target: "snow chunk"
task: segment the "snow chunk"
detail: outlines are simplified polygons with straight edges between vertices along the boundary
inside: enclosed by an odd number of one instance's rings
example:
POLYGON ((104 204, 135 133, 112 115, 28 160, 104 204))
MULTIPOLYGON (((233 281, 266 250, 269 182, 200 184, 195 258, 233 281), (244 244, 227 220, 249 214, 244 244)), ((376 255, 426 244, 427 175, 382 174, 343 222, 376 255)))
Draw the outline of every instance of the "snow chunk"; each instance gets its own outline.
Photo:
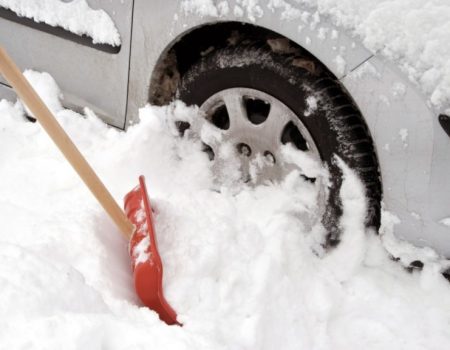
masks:
POLYGON ((261 18, 264 14, 264 12, 261 6, 259 6, 259 0, 236 0, 236 2, 246 9, 248 19, 253 22, 255 22, 257 18, 261 18))
POLYGON ((440 223, 446 226, 449 226, 450 228, 450 217, 446 218, 445 218, 439 221, 440 223))
POLYGON ((217 4, 218 11, 220 15, 220 16, 224 16, 228 15, 229 11, 230 11, 228 2, 224 0, 220 2, 219 2, 218 6, 217 4))
POLYGON ((135 260, 134 262, 136 267, 139 263, 143 263, 149 260, 151 256, 149 252, 150 244, 150 238, 148 235, 140 241, 134 248, 132 253, 135 260))
POLYGON ((120 35, 111 18, 105 11, 100 9, 97 10, 91 9, 86 0, 75 0, 68 2, 57 0, 0 0, 0 6, 15 12, 19 16, 29 18, 37 22, 43 22, 54 27, 58 26, 78 35, 87 35, 93 39, 93 43, 106 44, 117 46, 121 45, 120 35))
MULTIPOLYGON (((63 96, 60 90, 52 76, 46 72, 39 72, 31 70, 25 70, 23 74, 28 81, 36 91, 43 101, 53 114, 57 113, 63 109, 61 102, 63 96)), ((26 108, 28 114, 31 115, 33 114, 26 108)))
POLYGON ((284 161, 295 165, 300 168, 303 174, 308 177, 313 178, 326 176, 325 170, 322 164, 317 160, 312 157, 308 152, 304 152, 296 149, 291 144, 287 144, 281 147, 281 153, 284 161))
POLYGON ((345 60, 341 55, 337 55, 334 59, 333 61, 336 65, 336 69, 339 74, 343 75, 345 72, 346 66, 347 64, 345 60))
POLYGON ((413 218, 417 220, 421 220, 421 216, 417 213, 416 212, 412 212, 410 213, 413 218))
POLYGON ((407 141, 408 137, 408 129, 403 128, 399 130, 399 135, 404 146, 406 148, 408 145, 407 141))
POLYGON ((318 38, 321 40, 325 40, 329 31, 329 28, 327 28, 321 27, 320 29, 319 27, 318 34, 318 38))
MULTIPOLYGON (((187 13, 195 13, 201 16, 222 17, 228 15, 230 8, 228 1, 220 0, 222 1, 212 0, 182 0, 181 5, 182 9, 187 13)), ((237 17, 243 17, 245 14, 250 21, 255 22, 257 18, 261 18, 264 13, 262 7, 258 5, 258 0, 237 0, 233 10, 234 15, 237 17)))
POLYGON ((200 15, 201 16, 208 16, 217 17, 219 16, 219 12, 213 0, 183 0, 181 6, 182 4, 182 7, 186 13, 196 13, 200 15))
POLYGON ((317 109, 318 105, 318 101, 316 97, 312 95, 309 95, 306 100, 307 108, 305 112, 304 113, 305 116, 309 116, 314 113, 317 109))
POLYGON ((406 86, 402 83, 398 82, 394 84, 392 88, 392 95, 397 98, 403 97, 405 95, 406 91, 406 86))
POLYGON ((244 15, 244 11, 240 6, 236 5, 235 6, 233 12, 236 17, 243 17, 244 15))
POLYGON ((364 222, 367 208, 367 204, 364 187, 361 181, 351 169, 347 166, 343 160, 336 156, 336 160, 343 174, 343 182, 340 191, 340 196, 343 207, 343 213, 340 224, 343 230, 340 246, 325 258, 330 264, 341 267, 335 272, 341 282, 350 278, 356 271, 364 260, 367 247, 367 243, 364 222), (352 254, 347 253, 351 250, 352 254))

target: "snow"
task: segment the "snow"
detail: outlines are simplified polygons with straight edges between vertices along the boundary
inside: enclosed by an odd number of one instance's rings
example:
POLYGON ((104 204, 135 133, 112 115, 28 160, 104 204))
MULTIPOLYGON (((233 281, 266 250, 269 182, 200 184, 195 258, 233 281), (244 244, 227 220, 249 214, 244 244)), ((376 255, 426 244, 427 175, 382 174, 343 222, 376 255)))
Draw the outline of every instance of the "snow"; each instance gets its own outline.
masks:
POLYGON ((86 0, 61 1, 59 0, 0 0, 0 7, 8 9, 14 12, 19 16, 32 19, 36 22, 42 22, 55 27, 61 27, 75 34, 82 35, 87 35, 93 39, 93 43, 108 44, 114 46, 119 46, 121 42, 119 33, 114 23, 108 14, 104 10, 100 9, 95 10, 90 7, 86 0))
POLYGON ((236 5, 233 12, 236 17, 243 17, 244 15, 244 11, 240 6, 236 5))
POLYGON ((408 145, 407 141, 408 139, 408 129, 404 128, 401 128, 399 131, 399 135, 403 144, 404 147, 406 148, 408 145))
POLYGON ((403 83, 398 82, 394 84, 392 88, 392 95, 395 97, 400 98, 404 96, 407 88, 403 83))
POLYGON ((421 216, 417 213, 416 212, 412 212, 410 213, 413 218, 417 220, 421 220, 421 216))
POLYGON ((340 74, 344 74, 346 67, 346 63, 345 59, 340 55, 337 55, 333 61, 335 62, 337 68, 337 72, 340 74))
POLYGON ((146 252, 149 250, 150 244, 150 239, 148 236, 143 239, 134 247, 133 252, 133 256, 135 263, 136 267, 139 263, 147 262, 146 261, 150 260, 150 254, 146 252))
POLYGON ((314 96, 311 95, 306 98, 306 99, 307 108, 303 115, 307 117, 309 116, 317 110, 318 104, 317 98, 314 96))
MULTIPOLYGON (((450 2, 446 0, 319 0, 271 0, 267 1, 249 0, 239 0, 241 16, 245 16, 248 20, 253 21, 263 16, 265 12, 278 14, 280 20, 298 21, 300 30, 305 26, 317 31, 318 38, 323 38, 324 34, 319 25, 327 17, 335 25, 359 39, 365 47, 373 53, 378 54, 397 65, 424 93, 434 108, 450 113, 450 45, 450 2)), ((219 16, 226 15, 217 11, 216 0, 182 0, 186 12, 202 15, 219 16)), ((339 72, 343 72, 346 63, 339 52, 335 59, 339 72)), ((332 33, 332 38, 338 35, 332 33)))
MULTIPOLYGON (((327 254, 322 249, 324 230, 320 224, 307 226, 302 218, 315 215, 315 186, 293 173, 280 183, 249 188, 213 190, 212 168, 198 141, 177 137, 174 121, 197 118, 199 111, 177 102, 165 107, 146 106, 140 110, 141 122, 124 133, 108 127, 86 109, 84 116, 58 106, 59 91, 48 75, 29 71, 27 76, 43 96, 54 104, 57 118, 70 135, 118 201, 138 184, 138 174, 145 174, 155 213, 156 231, 165 274, 164 282, 167 299, 177 312, 184 327, 164 325, 153 311, 140 306, 133 291, 128 245, 38 124, 27 121, 19 104, 0 100, 0 221, 2 225, 0 232, 0 348, 5 349, 235 349, 448 349, 450 345, 450 285, 440 273, 450 265, 430 249, 413 247, 394 238, 396 216, 384 212, 381 237, 364 229, 363 214, 366 203, 361 183, 342 161, 337 160, 344 174, 341 198, 344 207, 342 244, 327 254), (422 271, 407 272, 404 267, 417 259, 426 263, 422 271)), ((317 165, 310 160, 303 165, 317 171, 317 165)))
MULTIPOLYGON (((63 110, 63 107, 61 103, 63 96, 56 82, 51 75, 46 72, 41 73, 31 70, 25 70, 23 74, 36 90, 41 91, 40 97, 44 102, 51 112, 55 114, 63 110)), ((23 108, 27 111, 28 115, 32 115, 31 111, 19 101, 18 102, 19 107, 23 108)))
POLYGON ((445 225, 450 227, 450 217, 446 218, 445 218, 440 221, 441 224, 445 225))
POLYGON ((416 82, 429 97, 434 106, 441 108, 450 104, 450 50, 447 44, 450 38, 449 26, 450 20, 450 3, 446 0, 385 0, 381 1, 363 0, 340 1, 336 0, 312 0, 307 2, 317 4, 318 10, 321 14, 330 16, 334 23, 350 30, 356 36, 360 37, 364 45, 374 53, 378 53, 397 64, 409 77, 412 81, 416 82))
POLYGON ((288 144, 283 146, 281 150, 282 156, 284 161, 288 163, 295 164, 302 172, 306 176, 311 178, 322 177, 327 177, 326 171, 317 159, 315 159, 308 153, 302 152, 298 152, 292 145, 288 144))
POLYGON ((218 16, 217 8, 216 7, 213 1, 214 0, 206 0, 202 1, 194 0, 184 0, 182 3, 182 7, 187 11, 194 11, 195 8, 195 10, 199 15, 204 16, 208 15, 211 16, 218 16))

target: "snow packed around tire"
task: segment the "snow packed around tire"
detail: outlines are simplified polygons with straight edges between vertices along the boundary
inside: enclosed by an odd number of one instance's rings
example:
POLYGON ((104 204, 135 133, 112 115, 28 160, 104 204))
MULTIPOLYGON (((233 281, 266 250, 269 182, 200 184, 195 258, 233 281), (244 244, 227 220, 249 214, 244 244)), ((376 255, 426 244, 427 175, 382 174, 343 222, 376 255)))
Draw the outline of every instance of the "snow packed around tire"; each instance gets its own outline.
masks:
POLYGON ((299 349, 448 349, 450 345, 450 286, 441 273, 449 264, 430 249, 417 249, 394 238, 395 216, 383 212, 381 233, 378 237, 365 229, 363 214, 367 205, 359 179, 344 163, 339 164, 344 175, 340 195, 344 211, 340 224, 343 230, 341 244, 325 255, 320 249, 324 231, 320 224, 306 230, 299 214, 314 211, 314 192, 310 184, 294 174, 278 184, 242 189, 213 191, 210 163, 199 143, 179 138, 174 121, 198 118, 198 111, 178 102, 166 107, 145 107, 140 110, 140 122, 125 133, 109 128, 87 109, 83 115, 60 107, 58 89, 48 75, 31 74, 32 82, 44 98, 51 102, 56 116, 119 202, 136 184, 138 174, 144 174, 155 207, 156 229, 165 270, 166 297, 177 311, 183 327, 170 327, 161 322, 155 313, 139 305, 132 286, 127 244, 38 124, 27 121, 20 103, 0 101, 0 218, 2 226, 0 233, 0 349, 32 348, 37 349, 145 349, 299 349), (417 258, 426 263, 421 271, 409 272, 404 268, 417 258))
POLYGON ((292 110, 305 126, 314 139, 322 160, 330 173, 327 199, 322 221, 327 230, 326 247, 332 247, 338 244, 340 240, 339 220, 342 214, 342 204, 339 197, 339 193, 342 182, 342 172, 335 159, 343 159, 355 172, 362 181, 368 202, 364 216, 367 227, 379 228, 380 217, 381 185, 377 159, 369 131, 359 110, 340 84, 318 61, 300 49, 290 49, 295 52, 285 53, 273 52, 265 42, 256 42, 251 44, 226 47, 205 55, 185 73, 181 81, 178 97, 189 105, 202 105, 205 100, 216 92, 236 87, 248 87, 267 93, 281 101, 292 110), (314 110, 308 103, 312 98, 316 104, 314 110))

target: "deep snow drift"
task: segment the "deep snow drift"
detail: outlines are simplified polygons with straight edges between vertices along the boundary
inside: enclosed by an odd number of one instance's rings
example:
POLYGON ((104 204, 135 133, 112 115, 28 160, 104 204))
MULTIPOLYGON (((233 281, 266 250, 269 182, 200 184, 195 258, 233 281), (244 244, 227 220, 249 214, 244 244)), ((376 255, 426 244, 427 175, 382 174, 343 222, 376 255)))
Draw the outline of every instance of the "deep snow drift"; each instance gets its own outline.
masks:
POLYGON ((21 106, 2 100, 0 104, 0 281, 0 349, 67 349, 321 349, 450 349, 450 284, 440 275, 446 263, 428 249, 415 249, 394 239, 393 234, 395 218, 385 212, 381 237, 364 231, 361 216, 365 202, 357 179, 344 167, 346 178, 342 193, 345 211, 342 223, 345 232, 341 246, 326 255, 320 250, 321 226, 307 228, 302 221, 302 214, 314 214, 315 189, 293 173, 281 184, 231 190, 214 190, 210 164, 198 142, 177 138, 173 120, 195 117, 197 112, 178 103, 165 108, 147 107, 140 110, 141 122, 124 133, 108 127, 87 110, 84 116, 62 108, 58 98, 59 90, 50 76, 27 71, 27 76, 42 93, 60 121, 119 201, 136 185, 138 174, 144 174, 155 206, 156 229, 165 269, 166 294, 185 326, 165 326, 153 312, 138 305, 131 283, 130 259, 127 254, 127 244, 38 124, 25 120, 21 106), (410 273, 398 262, 392 261, 387 249, 407 263, 419 256, 426 264, 423 271, 410 273))

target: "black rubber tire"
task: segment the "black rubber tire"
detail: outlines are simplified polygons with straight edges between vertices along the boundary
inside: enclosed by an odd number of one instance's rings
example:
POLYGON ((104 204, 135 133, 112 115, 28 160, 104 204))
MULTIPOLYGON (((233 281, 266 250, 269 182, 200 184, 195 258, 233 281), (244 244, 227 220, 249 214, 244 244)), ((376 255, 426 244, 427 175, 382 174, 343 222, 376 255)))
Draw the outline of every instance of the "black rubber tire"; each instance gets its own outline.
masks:
POLYGON ((212 95, 222 90, 235 87, 251 88, 262 91, 276 98, 293 110, 310 132, 318 148, 322 159, 327 165, 332 176, 326 211, 322 221, 328 231, 326 247, 335 246, 340 240, 339 219, 342 214, 342 208, 339 196, 339 192, 342 181, 342 174, 336 163, 334 155, 338 156, 357 173, 365 186, 368 200, 368 210, 366 218, 366 225, 378 228, 380 221, 381 186, 377 160, 372 141, 367 127, 359 110, 337 80, 316 60, 307 55, 275 53, 263 44, 258 46, 254 44, 247 46, 230 47, 216 50, 204 57, 190 68, 182 77, 177 96, 188 105, 200 105, 212 95), (306 98, 313 94, 318 100, 318 108, 309 116, 303 116, 306 109, 306 98))

